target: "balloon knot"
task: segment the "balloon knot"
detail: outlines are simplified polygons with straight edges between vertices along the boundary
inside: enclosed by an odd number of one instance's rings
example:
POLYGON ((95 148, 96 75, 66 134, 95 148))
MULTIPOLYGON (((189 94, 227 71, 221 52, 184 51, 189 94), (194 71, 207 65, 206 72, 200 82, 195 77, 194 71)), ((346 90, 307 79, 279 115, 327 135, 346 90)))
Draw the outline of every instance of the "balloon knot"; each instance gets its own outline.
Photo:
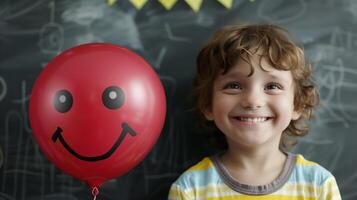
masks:
POLYGON ((93 200, 96 200, 96 198, 99 193, 99 191, 97 187, 93 187, 92 190, 93 200))

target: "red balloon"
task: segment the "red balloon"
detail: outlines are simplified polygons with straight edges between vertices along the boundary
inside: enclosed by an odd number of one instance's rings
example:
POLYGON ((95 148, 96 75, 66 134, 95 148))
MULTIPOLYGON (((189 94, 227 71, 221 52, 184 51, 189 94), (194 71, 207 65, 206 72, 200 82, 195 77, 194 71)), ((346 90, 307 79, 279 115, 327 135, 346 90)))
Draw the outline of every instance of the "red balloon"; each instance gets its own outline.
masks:
POLYGON ((116 45, 99 43, 81 45, 65 51, 52 60, 41 73, 36 81, 32 91, 29 110, 31 128, 36 141, 43 152, 58 168, 72 176, 85 182, 93 188, 98 187, 105 181, 119 176, 127 172, 139 163, 148 153, 156 142, 162 130, 166 112, 166 103, 164 90, 159 78, 153 69, 141 57, 125 48, 116 45))

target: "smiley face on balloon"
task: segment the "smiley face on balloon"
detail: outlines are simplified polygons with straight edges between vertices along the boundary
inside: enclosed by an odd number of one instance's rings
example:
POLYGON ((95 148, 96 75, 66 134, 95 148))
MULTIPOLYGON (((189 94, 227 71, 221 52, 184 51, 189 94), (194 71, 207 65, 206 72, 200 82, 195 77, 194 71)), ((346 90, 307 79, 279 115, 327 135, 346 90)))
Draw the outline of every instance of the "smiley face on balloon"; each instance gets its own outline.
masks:
POLYGON ((122 175, 138 164, 148 153, 156 142, 162 130, 165 118, 166 108, 165 94, 161 82, 154 70, 138 55, 122 47, 110 44, 98 44, 81 45, 65 51, 50 62, 39 76, 33 88, 30 100, 30 122, 34 137, 47 158, 63 171, 87 183, 92 187, 98 187, 105 181, 122 175))

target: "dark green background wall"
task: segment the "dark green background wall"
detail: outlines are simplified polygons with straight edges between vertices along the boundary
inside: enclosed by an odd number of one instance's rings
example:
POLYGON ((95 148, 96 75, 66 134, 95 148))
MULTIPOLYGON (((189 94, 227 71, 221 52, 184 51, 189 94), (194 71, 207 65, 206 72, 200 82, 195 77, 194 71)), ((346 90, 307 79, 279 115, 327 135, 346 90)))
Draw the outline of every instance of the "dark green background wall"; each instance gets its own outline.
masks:
POLYGON ((170 185, 182 171, 204 156, 216 152, 205 146, 204 136, 195 134, 198 130, 195 125, 197 119, 190 110, 191 104, 188 97, 191 88, 196 54, 215 29, 224 25, 246 22, 267 22, 277 24, 284 27, 294 34, 304 45, 307 56, 314 65, 316 80, 320 87, 322 105, 316 114, 316 118, 312 121, 310 134, 301 140, 294 150, 319 163, 334 173, 340 186, 343 199, 349 200, 357 199, 357 108, 356 104, 357 96, 357 0, 235 0, 232 9, 226 9, 214 0, 205 0, 199 12, 195 13, 181 0, 170 11, 166 11, 157 1, 151 0, 139 12, 126 0, 121 0, 111 7, 103 0, 60 0, 56 1, 38 0, 0 0, 0 199, 12 200, 35 199, 91 199, 86 185, 66 175, 54 167, 42 154, 33 139, 27 116, 28 102, 32 87, 37 76, 46 64, 56 55, 66 49, 82 43, 93 42, 109 42, 127 47, 138 53, 148 61, 158 73, 165 87, 168 100, 168 113, 164 129, 158 143, 146 159, 129 173, 105 184, 101 189, 101 195, 97 198, 109 200, 165 199, 170 185))

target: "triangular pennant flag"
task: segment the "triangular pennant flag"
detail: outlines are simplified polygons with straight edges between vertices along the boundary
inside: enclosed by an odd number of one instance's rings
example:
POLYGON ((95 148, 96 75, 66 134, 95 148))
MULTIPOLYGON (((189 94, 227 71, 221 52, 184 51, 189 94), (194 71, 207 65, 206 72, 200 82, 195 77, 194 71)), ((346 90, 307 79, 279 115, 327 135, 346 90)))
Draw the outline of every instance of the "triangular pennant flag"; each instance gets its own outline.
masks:
POLYGON ((196 12, 198 12, 201 6, 203 0, 185 0, 186 3, 196 12))
POLYGON ((134 6, 135 8, 139 10, 146 4, 148 0, 130 0, 130 1, 134 6))
POLYGON ((107 4, 110 6, 113 6, 116 2, 118 0, 107 0, 107 4))
POLYGON ((170 10, 175 4, 177 1, 178 0, 159 0, 159 2, 167 9, 165 10, 170 10))
POLYGON ((225 7, 229 9, 232 8, 233 0, 216 0, 219 2, 225 7))

